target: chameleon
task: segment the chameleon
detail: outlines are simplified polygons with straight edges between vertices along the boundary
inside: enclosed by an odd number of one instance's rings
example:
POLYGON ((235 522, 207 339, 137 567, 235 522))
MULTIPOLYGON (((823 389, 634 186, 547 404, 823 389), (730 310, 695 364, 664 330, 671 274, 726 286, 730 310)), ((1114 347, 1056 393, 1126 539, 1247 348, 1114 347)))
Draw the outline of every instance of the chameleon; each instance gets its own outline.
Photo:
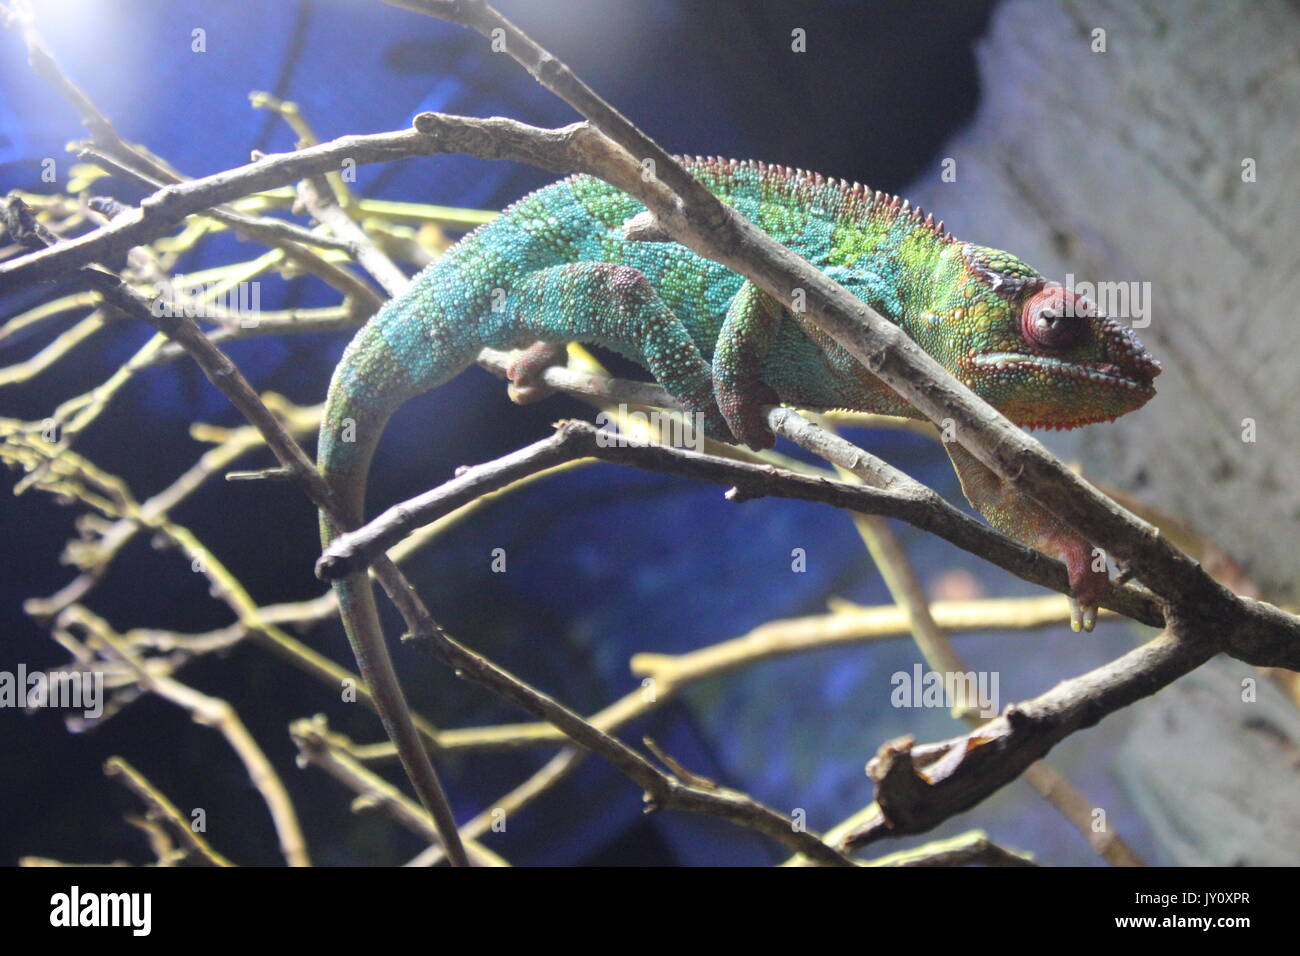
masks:
MULTIPOLYGON (((674 242, 639 240, 630 225, 647 212, 637 200, 593 176, 578 173, 531 193, 451 247, 360 328, 333 372, 320 428, 317 465, 339 504, 342 528, 321 514, 323 544, 362 521, 368 468, 387 420, 407 399, 442 384, 469 366, 483 347, 517 351, 508 371, 516 401, 544 398, 541 372, 563 359, 569 341, 599 345, 632 359, 696 416, 710 437, 763 450, 775 442, 761 408, 778 403, 813 410, 843 409, 915 418, 923 417, 820 328, 738 274, 674 242)), ((718 197, 894 323, 958 379, 1016 424, 1029 428, 1067 429, 1116 418, 1147 403, 1160 368, 1134 334, 1081 295, 1052 282, 1008 252, 957 240, 919 206, 855 183, 761 162, 696 157, 682 159, 685 169, 718 197)), ((1019 494, 954 441, 945 443, 966 495, 991 524, 1017 541, 1063 560, 1069 573, 1073 629, 1092 630, 1109 575, 1086 541, 1034 502, 1019 494)), ((354 651, 362 628, 378 628, 370 583, 364 571, 333 581, 354 651)))

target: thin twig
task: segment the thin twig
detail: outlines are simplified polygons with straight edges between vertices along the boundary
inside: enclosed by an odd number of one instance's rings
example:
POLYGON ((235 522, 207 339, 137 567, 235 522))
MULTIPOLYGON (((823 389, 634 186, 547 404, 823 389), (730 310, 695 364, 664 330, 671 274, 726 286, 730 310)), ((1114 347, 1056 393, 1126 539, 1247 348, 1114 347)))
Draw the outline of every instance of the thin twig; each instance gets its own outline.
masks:
POLYGON ((106 623, 83 609, 71 608, 62 615, 58 627, 77 625, 89 631, 102 646, 132 669, 143 687, 190 712, 196 723, 217 728, 243 763, 253 786, 258 790, 267 806, 279 837, 281 851, 290 866, 309 866, 310 862, 305 841, 292 802, 274 769, 231 705, 227 701, 203 694, 169 677, 155 673, 141 663, 126 644, 106 623))
MULTIPOLYGON (((426 839, 436 841, 439 848, 445 853, 437 828, 425 809, 405 796, 401 791, 367 768, 353 757, 331 746, 322 718, 297 720, 290 726, 290 735, 298 749, 302 760, 321 769, 359 795, 357 806, 378 806, 401 824, 426 839)), ((472 862, 480 866, 508 866, 507 861, 466 834, 462 834, 463 842, 472 862)))
POLYGON ((911 850, 902 851, 868 861, 865 865, 873 867, 946 867, 971 865, 1017 867, 1029 867, 1038 865, 1031 855, 1006 848, 993 841, 982 831, 977 830, 945 840, 935 841, 911 850))
MULTIPOLYGON (((969 672, 949 638, 934 619, 924 587, 897 537, 884 519, 877 516, 857 515, 855 522, 896 604, 906 611, 913 636, 930 670, 944 674, 959 674, 969 672)), ((1142 865, 1140 859, 1116 831, 1108 831, 1104 844, 1094 841, 1092 808, 1062 774, 1041 760, 1026 768, 1025 777, 1112 865, 1142 865)), ((984 723, 974 700, 957 699, 952 702, 953 711, 974 731, 984 723)), ((959 696, 967 685, 953 683, 954 690, 959 696)))
MULTIPOLYGON (((263 435, 279 462, 293 473, 296 482, 323 513, 337 520, 341 512, 332 492, 303 450, 260 399, 235 365, 213 345, 191 319, 165 311, 155 316, 150 303, 113 273, 99 268, 84 268, 81 273, 108 303, 114 304, 126 314, 156 327, 161 333, 186 348, 207 377, 263 435)), ((405 769, 425 806, 429 810, 448 849, 449 858, 456 866, 468 863, 445 791, 421 741, 383 640, 366 649, 363 677, 387 726, 392 727, 405 769)), ((13 199, 1 205, 11 232, 28 244, 48 247, 53 238, 32 220, 20 201, 13 199)))
POLYGON ((105 762, 104 771, 107 776, 116 779, 138 796, 150 809, 151 815, 166 824, 169 831, 187 848, 189 857, 207 865, 221 867, 234 866, 231 862, 215 850, 199 833, 195 832, 174 804, 142 774, 123 758, 115 756, 105 762))
POLYGON ((1167 633, 1092 672, 1063 682, 1037 698, 1007 707, 1003 715, 964 736, 922 747, 905 737, 884 744, 866 768, 876 787, 876 802, 855 829, 839 843, 846 848, 857 848, 886 837, 925 832, 950 817, 973 806, 1014 778, 1068 735, 1098 722, 1105 716, 1151 694, 1204 663, 1219 651, 1213 644, 1167 633))

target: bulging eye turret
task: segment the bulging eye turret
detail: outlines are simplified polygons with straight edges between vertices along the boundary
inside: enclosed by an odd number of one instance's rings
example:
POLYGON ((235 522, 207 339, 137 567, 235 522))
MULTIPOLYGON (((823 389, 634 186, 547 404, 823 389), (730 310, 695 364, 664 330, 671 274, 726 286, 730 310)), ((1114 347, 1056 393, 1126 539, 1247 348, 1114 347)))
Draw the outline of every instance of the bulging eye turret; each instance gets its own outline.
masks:
POLYGON ((1096 313, 1088 300, 1061 286, 1047 286, 1027 299, 1021 315, 1021 335, 1028 344, 1047 351, 1061 351, 1079 344, 1087 334, 1089 321, 1096 313))

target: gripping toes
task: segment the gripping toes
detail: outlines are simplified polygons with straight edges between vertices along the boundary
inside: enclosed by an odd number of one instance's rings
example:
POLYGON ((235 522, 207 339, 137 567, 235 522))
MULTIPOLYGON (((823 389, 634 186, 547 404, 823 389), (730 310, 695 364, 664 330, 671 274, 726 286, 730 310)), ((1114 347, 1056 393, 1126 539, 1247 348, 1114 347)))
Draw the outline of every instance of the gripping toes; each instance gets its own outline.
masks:
POLYGON ((1071 627, 1075 632, 1084 631, 1091 632, 1094 628, 1097 617, 1099 603, 1109 583, 1109 577, 1103 560, 1094 555, 1094 550, 1088 543, 1077 537, 1071 536, 1057 543, 1056 551, 1067 566, 1070 589, 1071 627))
POLYGON ((1071 627, 1076 632, 1093 630, 1097 617, 1098 605, 1109 583, 1104 555, 1036 503, 1018 494, 959 444, 950 442, 945 445, 960 478, 963 490, 970 501, 994 527, 1021 543, 1062 560, 1066 565, 1070 590, 1071 627))
POLYGON ((538 341, 517 353, 507 366, 507 376, 510 382, 509 393, 511 400, 522 405, 540 401, 554 392, 541 378, 547 368, 554 366, 565 366, 567 358, 567 350, 564 344, 538 341))
POLYGON ((762 410, 763 406, 781 404, 777 393, 763 381, 754 378, 741 387, 732 382, 723 382, 715 379, 713 386, 714 397, 725 421, 737 441, 757 451, 774 447, 775 437, 762 410))

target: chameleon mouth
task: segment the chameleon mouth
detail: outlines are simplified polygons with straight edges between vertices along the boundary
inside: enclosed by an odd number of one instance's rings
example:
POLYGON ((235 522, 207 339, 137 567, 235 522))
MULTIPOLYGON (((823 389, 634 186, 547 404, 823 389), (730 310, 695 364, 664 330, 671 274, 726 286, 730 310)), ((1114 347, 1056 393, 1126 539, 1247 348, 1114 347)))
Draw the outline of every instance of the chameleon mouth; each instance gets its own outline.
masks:
POLYGON ((993 352, 972 356, 974 365, 1001 370, 1025 369, 1046 371, 1052 374, 1125 390, 1148 397, 1155 393, 1150 379, 1159 372, 1159 366, 1149 359, 1150 367, 1142 369, 1146 374, 1140 378, 1128 373, 1121 366, 1111 363, 1075 363, 1047 356, 1008 352, 993 352))

